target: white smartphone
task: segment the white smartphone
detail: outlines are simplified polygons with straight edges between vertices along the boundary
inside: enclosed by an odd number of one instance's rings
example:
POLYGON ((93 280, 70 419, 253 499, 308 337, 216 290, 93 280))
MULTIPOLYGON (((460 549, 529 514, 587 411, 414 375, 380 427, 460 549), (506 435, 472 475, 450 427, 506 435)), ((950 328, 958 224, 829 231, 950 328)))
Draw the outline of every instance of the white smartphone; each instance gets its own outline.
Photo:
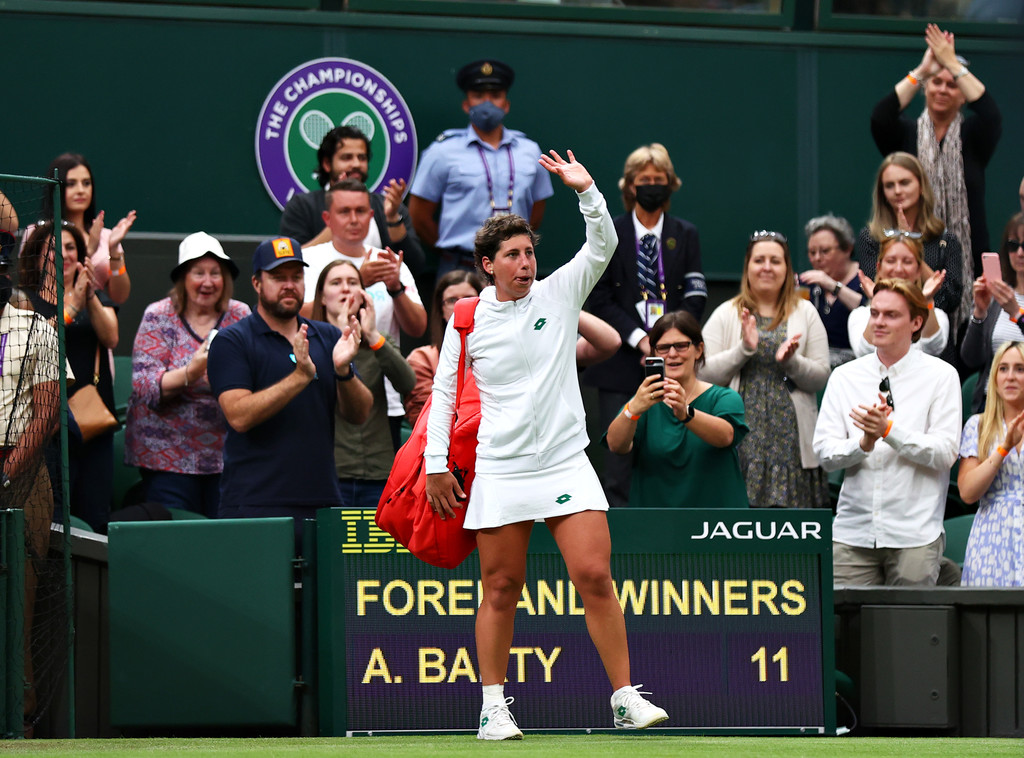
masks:
POLYGON ((1002 281, 1001 271, 1001 267, 998 254, 993 252, 983 252, 981 258, 982 258, 983 274, 988 282, 997 281, 1002 281))

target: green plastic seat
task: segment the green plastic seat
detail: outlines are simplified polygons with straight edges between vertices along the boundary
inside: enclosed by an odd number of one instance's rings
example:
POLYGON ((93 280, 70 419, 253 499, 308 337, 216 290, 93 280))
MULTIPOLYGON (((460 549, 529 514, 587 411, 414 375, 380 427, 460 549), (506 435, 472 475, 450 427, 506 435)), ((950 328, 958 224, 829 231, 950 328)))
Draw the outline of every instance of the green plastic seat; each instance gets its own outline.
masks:
POLYGON ((968 514, 944 520, 944 526, 946 537, 946 544, 944 555, 962 566, 964 561, 967 543, 974 519, 974 514, 968 514))
POLYGON ((115 414, 123 424, 125 420, 128 402, 132 389, 132 361, 131 356, 114 356, 114 373, 113 389, 115 408, 115 414))

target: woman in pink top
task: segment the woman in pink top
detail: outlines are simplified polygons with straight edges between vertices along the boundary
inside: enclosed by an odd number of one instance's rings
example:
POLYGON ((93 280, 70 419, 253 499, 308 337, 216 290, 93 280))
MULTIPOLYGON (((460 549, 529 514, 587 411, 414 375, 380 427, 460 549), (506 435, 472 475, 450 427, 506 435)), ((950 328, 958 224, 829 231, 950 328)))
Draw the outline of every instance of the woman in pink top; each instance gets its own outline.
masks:
MULTIPOLYGON (((125 262, 125 256, 121 243, 136 219, 136 211, 132 210, 111 229, 104 228, 105 210, 96 211, 95 187, 91 168, 84 156, 74 153, 63 153, 53 160, 48 168, 46 176, 53 177, 55 170, 63 186, 62 213, 63 219, 73 224, 86 239, 88 255, 95 267, 95 278, 100 287, 106 290, 115 305, 123 304, 129 297, 131 285, 125 262)), ((43 218, 53 218, 52 197, 48 194, 43 194, 43 218)))

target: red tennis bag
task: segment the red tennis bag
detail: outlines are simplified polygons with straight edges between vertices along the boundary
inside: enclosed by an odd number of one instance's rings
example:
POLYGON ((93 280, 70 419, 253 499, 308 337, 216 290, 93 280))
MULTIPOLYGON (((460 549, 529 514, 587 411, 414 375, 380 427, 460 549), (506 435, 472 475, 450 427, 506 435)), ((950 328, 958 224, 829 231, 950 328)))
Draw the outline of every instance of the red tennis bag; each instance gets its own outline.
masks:
MULTIPOLYGON (((422 561, 441 568, 454 568, 469 556, 476 546, 476 532, 463 528, 468 500, 456 512, 456 517, 442 519, 427 503, 425 462, 426 432, 432 398, 428 398, 409 439, 397 452, 377 509, 375 520, 377 525, 422 561)), ((453 317, 453 326, 460 334, 461 341, 454 421, 450 439, 448 467, 468 497, 475 475, 477 436, 480 420, 480 400, 479 391, 471 374, 467 378, 465 368, 466 338, 473 329, 474 313, 480 298, 467 298, 456 302, 453 317)))

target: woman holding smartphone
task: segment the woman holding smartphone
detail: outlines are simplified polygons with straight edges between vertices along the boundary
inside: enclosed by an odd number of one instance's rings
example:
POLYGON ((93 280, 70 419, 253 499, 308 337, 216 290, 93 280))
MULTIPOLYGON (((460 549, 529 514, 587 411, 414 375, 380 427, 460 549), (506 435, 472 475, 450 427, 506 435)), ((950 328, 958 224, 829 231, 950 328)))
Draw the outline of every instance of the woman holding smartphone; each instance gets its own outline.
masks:
MULTIPOLYGON (((1004 229, 998 253, 999 276, 995 278, 991 264, 984 268, 985 273, 973 283, 973 308, 960 350, 961 359, 967 368, 973 371, 982 370, 972 398, 971 411, 978 414, 984 409, 988 383, 985 379, 994 354, 1003 342, 1023 340, 1021 310, 1024 306, 1024 212, 1012 215, 1004 229)), ((982 253, 983 263, 991 253, 982 253)))
POLYGON ((633 471, 629 505, 636 507, 738 508, 749 504, 736 450, 749 430, 745 421, 743 400, 736 391, 698 379, 696 371, 705 363, 705 347, 699 322, 688 312, 676 311, 665 315, 656 322, 649 333, 652 351, 661 365, 662 373, 651 372, 610 425, 605 438, 609 449, 621 455, 633 453, 633 471))
POLYGON ((219 484, 227 425, 206 377, 207 351, 216 331, 249 316, 250 307, 230 297, 238 270, 216 239, 202 231, 187 236, 179 246, 178 264, 170 274, 174 283, 169 296, 147 306, 133 345, 133 390, 129 399, 125 443, 125 463, 140 467, 147 501, 216 517, 219 501, 219 484))
POLYGON ((483 596, 476 618, 476 648, 483 698, 477 738, 485 740, 523 739, 504 693, 516 611, 525 581, 527 549, 535 519, 543 519, 555 539, 585 610, 585 622, 612 686, 611 707, 615 728, 642 729, 667 720, 667 712, 646 700, 632 682, 624 616, 614 592, 610 566, 611 542, 605 511, 608 507, 601 485, 585 454, 588 438, 574 360, 580 309, 616 249, 616 233, 605 201, 585 167, 569 151, 567 162, 553 151, 539 162, 576 192, 586 225, 586 242, 570 261, 540 281, 536 281, 535 234, 526 220, 516 215, 490 217, 475 238, 475 260, 491 285, 482 291, 474 316, 474 326, 466 341, 466 358, 482 397, 475 480, 468 500, 447 465, 461 337, 452 327, 447 329, 434 382, 425 453, 428 501, 441 519, 454 515, 454 508, 466 507, 465 528, 476 529, 483 596))

